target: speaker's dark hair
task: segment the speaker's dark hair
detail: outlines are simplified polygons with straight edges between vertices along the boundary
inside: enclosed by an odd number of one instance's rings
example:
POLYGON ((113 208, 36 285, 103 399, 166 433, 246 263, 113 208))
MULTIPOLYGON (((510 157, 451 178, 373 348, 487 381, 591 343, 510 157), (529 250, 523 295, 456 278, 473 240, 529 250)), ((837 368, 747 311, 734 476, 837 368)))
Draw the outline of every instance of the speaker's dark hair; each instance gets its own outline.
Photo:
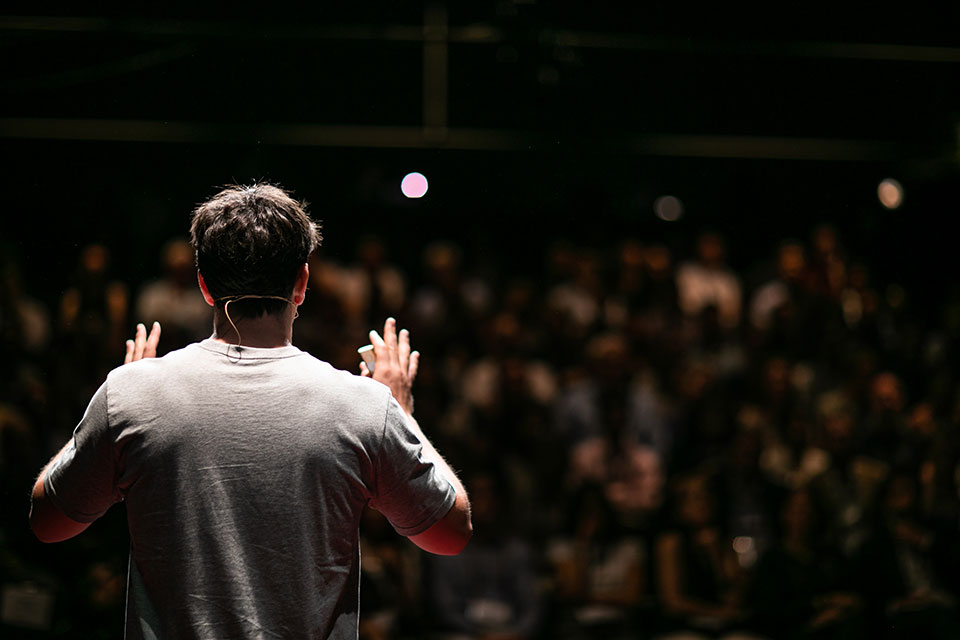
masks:
MULTIPOLYGON (((197 266, 218 306, 222 311, 224 298, 248 295, 290 297, 298 271, 321 241, 318 226, 306 212, 306 203, 297 201, 281 188, 269 184, 257 183, 249 186, 230 185, 194 210, 191 227, 191 241, 196 253, 197 266)), ((282 300, 254 299, 238 300, 229 310, 238 317, 254 317, 283 310, 286 305, 282 300)))

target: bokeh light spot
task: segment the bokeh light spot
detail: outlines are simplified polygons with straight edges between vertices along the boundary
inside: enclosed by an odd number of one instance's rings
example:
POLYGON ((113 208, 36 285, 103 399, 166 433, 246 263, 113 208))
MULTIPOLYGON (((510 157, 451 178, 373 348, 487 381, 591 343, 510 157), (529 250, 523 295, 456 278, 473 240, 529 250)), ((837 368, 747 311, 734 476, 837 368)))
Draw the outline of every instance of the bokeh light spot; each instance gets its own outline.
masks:
POLYGON ((408 198, 420 198, 424 196, 428 189, 428 182, 424 175, 418 172, 413 172, 406 175, 401 182, 401 192, 408 198))
POLYGON ((671 222, 678 220, 682 217, 684 211, 682 202, 674 196, 666 195, 656 199, 654 203, 654 213, 662 220, 671 222))
POLYGON ((903 188, 899 182, 891 178, 886 178, 878 185, 877 192, 878 198, 883 206, 888 209, 897 209, 902 203, 904 195, 903 188))

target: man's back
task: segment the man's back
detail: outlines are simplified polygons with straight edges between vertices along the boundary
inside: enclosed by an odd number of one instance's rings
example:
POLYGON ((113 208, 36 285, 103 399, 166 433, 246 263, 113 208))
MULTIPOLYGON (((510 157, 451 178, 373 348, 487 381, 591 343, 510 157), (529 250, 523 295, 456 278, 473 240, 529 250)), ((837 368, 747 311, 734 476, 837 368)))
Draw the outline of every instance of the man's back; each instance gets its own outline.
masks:
POLYGON ((76 435, 76 454, 50 473, 47 490, 68 516, 84 521, 97 517, 118 497, 126 501, 131 539, 131 564, 128 591, 127 637, 193 638, 356 637, 359 577, 358 526, 360 515, 368 500, 383 511, 402 535, 416 535, 445 515, 454 501, 454 490, 419 457, 419 440, 404 426, 403 413, 384 386, 335 369, 293 347, 258 349, 206 340, 156 360, 144 360, 115 370, 95 397, 76 435), (99 471, 92 481, 85 469, 108 469, 111 456, 114 477, 99 471))
POLYGON ((301 204, 275 185, 227 186, 194 210, 190 227, 200 293, 213 310, 213 336, 156 360, 161 324, 137 325, 135 338, 126 342, 125 362, 98 390, 69 442, 44 466, 31 492, 30 527, 42 542, 56 542, 77 536, 116 502, 126 500, 131 543, 126 632, 127 638, 357 638, 359 587, 358 523, 367 503, 385 515, 397 531, 426 552, 448 555, 460 553, 471 537, 470 503, 462 484, 413 419, 413 386, 420 355, 410 347, 409 334, 388 317, 383 335, 370 331, 373 358, 357 377, 341 372, 292 347, 293 326, 309 283, 309 256, 320 243, 319 231, 301 204))

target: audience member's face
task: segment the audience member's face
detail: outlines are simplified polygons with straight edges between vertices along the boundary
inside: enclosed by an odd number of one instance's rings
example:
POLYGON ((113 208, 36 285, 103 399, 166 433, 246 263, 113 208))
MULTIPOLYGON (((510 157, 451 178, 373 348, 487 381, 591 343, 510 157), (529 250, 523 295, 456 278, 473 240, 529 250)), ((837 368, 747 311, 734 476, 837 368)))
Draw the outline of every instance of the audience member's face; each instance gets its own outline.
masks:
POLYGON ((898 412, 903 409, 904 401, 901 384, 898 378, 892 373, 881 373, 876 376, 873 381, 871 387, 871 405, 875 411, 887 412, 885 411, 898 412))
POLYGON ((907 425, 911 432, 926 437, 934 435, 936 428, 936 422, 932 406, 928 403, 924 402, 915 406, 911 412, 907 425))
POLYGON ((828 446, 832 448, 840 448, 849 443, 853 434, 854 424, 853 416, 848 411, 839 411, 825 417, 823 421, 824 433, 826 437, 828 446))
POLYGON ((445 289, 455 289, 459 280, 460 255, 454 246, 442 243, 437 243, 427 247, 425 251, 425 261, 428 274, 436 284, 445 289))
POLYGON ((853 288, 861 291, 867 288, 869 279, 869 275, 867 269, 862 265, 857 264, 850 267, 848 271, 847 283, 853 288))
POLYGON ((500 352, 507 351, 516 351, 519 347, 519 342, 522 332, 522 328, 519 320, 513 313, 501 312, 491 319, 485 332, 487 341, 487 347, 492 351, 500 352))
POLYGON ((710 386, 713 380, 712 372, 706 364, 702 363, 693 363, 681 369, 678 389, 683 398, 690 400, 695 400, 701 398, 706 392, 710 386))
POLYGON ((620 263, 622 268, 629 269, 637 269, 642 266, 644 257, 644 248, 637 242, 627 242, 621 247, 620 254, 620 263))
POLYGON ((893 513, 903 513, 909 511, 914 506, 916 495, 916 489, 913 479, 908 476, 900 474, 895 476, 892 480, 887 495, 887 506, 893 513))
POLYGON ((373 238, 367 238, 360 243, 357 250, 358 259, 365 267, 373 269, 380 267, 385 262, 386 254, 385 248, 381 240, 373 238))
POLYGON ((644 249, 638 242, 629 242, 621 246, 619 257, 619 285, 625 293, 635 293, 641 288, 643 279, 644 249))
POLYGON ((88 274, 95 275, 99 275, 105 272, 109 259, 109 254, 107 249, 103 245, 93 244, 84 248, 81 255, 81 269, 88 274))
POLYGON ((832 227, 826 226, 822 226, 815 230, 812 240, 814 248, 818 256, 825 257, 836 253, 838 246, 838 241, 836 232, 832 227))
POLYGON ((623 338, 618 335, 607 335, 593 338, 586 348, 591 363, 591 367, 597 380, 603 383, 614 383, 621 382, 629 376, 630 366, 630 360, 629 347, 623 338))
POLYGON ((187 242, 176 242, 167 246, 164 253, 164 266, 165 270, 171 279, 178 284, 183 285, 193 285, 196 279, 196 271, 194 263, 194 251, 187 242))
POLYGON ((679 514, 682 521, 687 525, 696 527, 710 524, 713 518, 713 505, 712 498, 705 478, 697 477, 686 480, 678 490, 679 506, 679 514))
POLYGON ((778 256, 778 270, 782 278, 791 281, 798 280, 802 275, 806 265, 806 260, 803 247, 798 244, 788 244, 780 248, 778 256))
POLYGON ((700 260, 705 264, 713 266, 722 264, 724 259, 725 249, 723 241, 719 236, 712 234, 707 234, 700 237, 698 241, 698 252, 700 260))
POLYGON ((768 393, 773 396, 781 396, 785 394, 789 391, 790 374, 790 367, 788 362, 782 358, 771 358, 765 363, 764 370, 764 386, 768 393))
POLYGON ((656 245, 648 248, 644 253, 644 257, 647 269, 652 278, 656 280, 663 280, 670 276, 672 261, 670 251, 664 246, 660 245, 656 245))

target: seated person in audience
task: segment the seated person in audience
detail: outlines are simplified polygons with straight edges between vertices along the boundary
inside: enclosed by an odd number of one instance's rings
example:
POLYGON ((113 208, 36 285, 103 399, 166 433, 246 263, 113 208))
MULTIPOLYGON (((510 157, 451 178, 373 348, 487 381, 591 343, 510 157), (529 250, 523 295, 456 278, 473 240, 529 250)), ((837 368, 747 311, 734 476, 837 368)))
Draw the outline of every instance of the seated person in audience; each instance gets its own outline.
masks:
POLYGON ((866 597, 872 623, 871 636, 892 639, 926 638, 935 640, 960 637, 955 597, 940 586, 934 563, 933 549, 937 541, 935 532, 919 515, 917 475, 910 469, 894 471, 884 487, 882 516, 869 539, 865 542, 859 556, 861 588, 866 597))
POLYGON ((685 262, 678 267, 676 277, 680 308, 687 317, 695 318, 706 308, 712 306, 717 307, 719 324, 725 330, 732 330, 739 327, 742 301, 742 291, 739 276, 729 268, 726 262, 726 245, 724 239, 718 233, 704 232, 697 238, 697 257, 695 261, 685 262))
POLYGON ((553 569, 554 593, 557 609, 552 621, 554 637, 588 640, 592 638, 635 638, 645 625, 643 614, 649 603, 647 583, 647 546, 643 538, 623 525, 618 513, 607 499, 603 490, 595 485, 586 485, 573 497, 570 526, 567 535, 551 540, 547 553, 553 569))
POLYGON ((727 639, 752 637, 742 631, 748 616, 743 601, 744 580, 732 546, 720 528, 715 497, 711 488, 712 477, 705 473, 697 471, 676 478, 673 489, 675 524, 660 535, 655 546, 656 580, 657 593, 664 616, 663 625, 665 633, 660 640, 675 640, 690 638, 723 638, 727 639))
POLYGON ((761 558, 753 581, 751 601, 756 618, 756 626, 771 636, 786 640, 831 639, 842 640, 864 638, 861 598, 852 590, 848 564, 839 555, 824 547, 820 521, 811 494, 805 489, 797 489, 786 497, 780 515, 780 541, 761 558))
POLYGON ((518 536, 507 534, 512 528, 504 524, 508 514, 504 504, 512 494, 501 475, 492 470, 474 473, 471 478, 472 516, 477 532, 468 548, 459 557, 425 558, 426 604, 427 616, 432 619, 437 638, 445 640, 520 640, 536 637, 541 618, 541 601, 536 579, 533 551, 528 543, 518 536))

